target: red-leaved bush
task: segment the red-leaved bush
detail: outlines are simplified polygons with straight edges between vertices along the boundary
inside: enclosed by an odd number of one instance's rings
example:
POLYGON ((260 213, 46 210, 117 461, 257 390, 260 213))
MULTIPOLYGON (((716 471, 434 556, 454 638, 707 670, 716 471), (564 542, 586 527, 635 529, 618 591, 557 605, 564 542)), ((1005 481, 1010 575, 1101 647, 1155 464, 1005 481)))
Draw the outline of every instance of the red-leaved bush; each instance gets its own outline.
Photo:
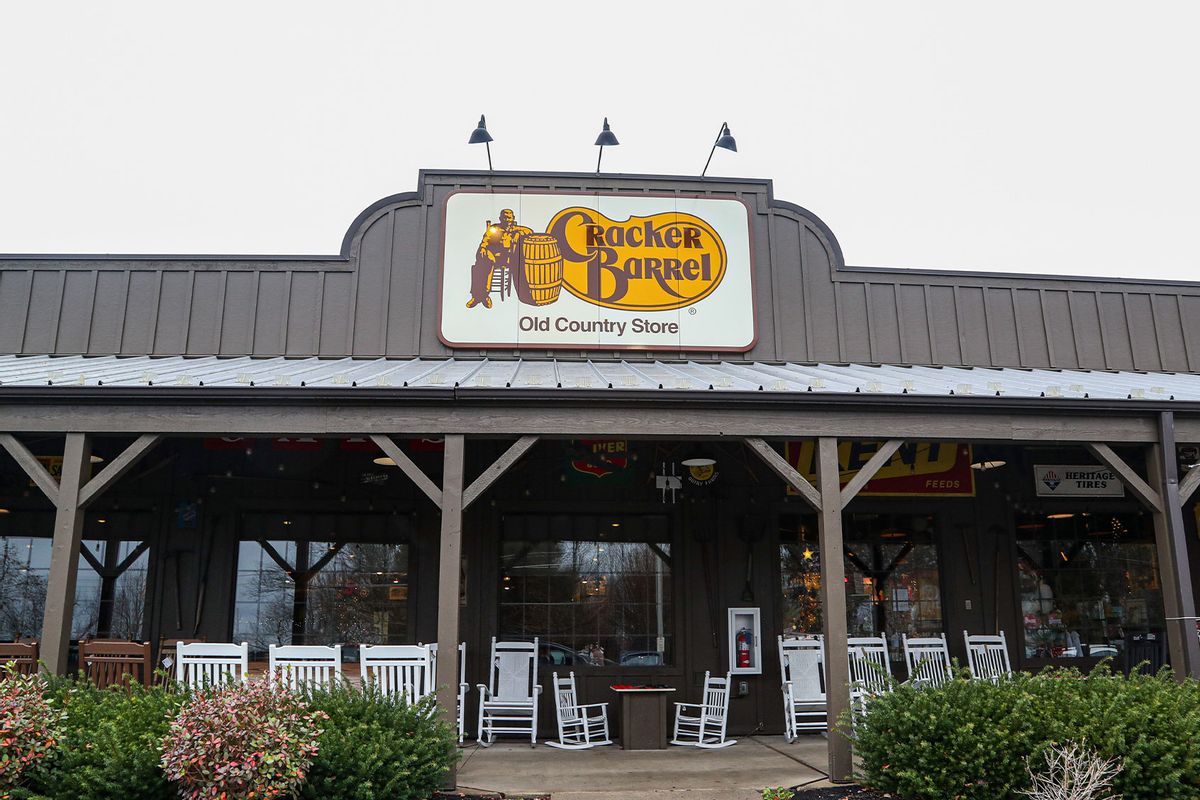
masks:
MULTIPOLYGON (((27 676, 8 671, 0 676, 0 773, 0 787, 4 789, 16 787, 42 767, 42 763, 58 744, 60 722, 63 715, 50 707, 44 696, 44 682, 39 676, 31 675, 27 676)), ((7 796, 7 792, 0 791, 0 796, 7 796)))
POLYGON ((161 763, 169 780, 178 784, 181 796, 190 800, 245 798, 256 800, 295 796, 317 752, 320 721, 329 718, 322 712, 310 712, 305 700, 270 681, 257 680, 199 694, 182 708, 164 739, 161 763))

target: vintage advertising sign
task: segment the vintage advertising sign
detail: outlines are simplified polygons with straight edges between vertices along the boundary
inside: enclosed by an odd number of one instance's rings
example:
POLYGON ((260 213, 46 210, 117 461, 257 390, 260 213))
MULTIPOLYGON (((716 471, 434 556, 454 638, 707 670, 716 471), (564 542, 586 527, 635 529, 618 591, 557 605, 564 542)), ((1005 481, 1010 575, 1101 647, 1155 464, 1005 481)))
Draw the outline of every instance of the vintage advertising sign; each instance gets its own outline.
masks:
POLYGON ((451 194, 445 202, 438 336, 449 347, 619 350, 624 349, 746 351, 756 342, 749 207, 740 200, 639 194, 564 194, 463 191, 451 194))
MULTIPOLYGON (((971 449, 969 445, 949 442, 906 442, 863 488, 859 495, 887 496, 975 496, 974 472, 971 468, 971 449)), ((844 487, 875 453, 882 442, 840 441, 838 449, 840 481, 844 487)), ((803 475, 815 483, 817 470, 817 455, 815 441, 787 441, 784 457, 803 475)), ((796 494, 789 486, 788 494, 796 494)))
POLYGON ((1043 497, 1124 497, 1124 484, 1110 468, 1093 465, 1034 465, 1036 494, 1043 497))

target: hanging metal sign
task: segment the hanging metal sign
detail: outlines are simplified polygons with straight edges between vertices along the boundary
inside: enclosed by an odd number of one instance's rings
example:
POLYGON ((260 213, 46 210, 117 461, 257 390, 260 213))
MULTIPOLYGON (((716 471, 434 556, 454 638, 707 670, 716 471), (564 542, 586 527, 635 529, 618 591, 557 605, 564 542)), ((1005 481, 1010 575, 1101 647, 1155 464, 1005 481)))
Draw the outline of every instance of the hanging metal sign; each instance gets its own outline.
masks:
POLYGON ((1093 465, 1034 465, 1036 494, 1042 497, 1124 497, 1124 484, 1110 468, 1093 465))
POLYGON ((438 335, 450 347, 694 351, 746 351, 756 340, 749 209, 741 200, 640 194, 562 194, 462 191, 451 194, 445 203, 438 335))

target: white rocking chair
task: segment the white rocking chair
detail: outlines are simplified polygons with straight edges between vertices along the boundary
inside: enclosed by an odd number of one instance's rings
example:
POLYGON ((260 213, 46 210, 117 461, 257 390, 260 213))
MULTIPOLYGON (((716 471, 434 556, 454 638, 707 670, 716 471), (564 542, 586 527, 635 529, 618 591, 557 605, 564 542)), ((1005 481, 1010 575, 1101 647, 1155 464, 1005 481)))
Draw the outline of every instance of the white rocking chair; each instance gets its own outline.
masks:
POLYGON ((418 645, 360 645, 361 676, 365 685, 386 697, 402 697, 407 704, 415 704, 431 692, 433 687, 431 659, 428 648, 418 645))
POLYGON ((911 638, 902 633, 903 648, 910 681, 916 687, 938 687, 952 679, 953 675, 945 634, 938 637, 911 638))
POLYGON ((1002 630, 998 636, 984 635, 970 635, 964 630, 964 637, 967 649, 968 665, 974 679, 996 682, 1012 674, 1012 670, 1005 635, 1002 630))
MULTIPOLYGON (((458 742, 462 744, 465 737, 465 719, 466 697, 470 686, 465 682, 466 664, 466 642, 460 642, 457 648, 459 660, 458 677, 457 712, 458 742)), ((438 643, 432 643, 425 646, 430 653, 429 692, 434 692, 436 685, 436 672, 438 653, 438 643)))
POLYGON ((891 670, 886 638, 883 634, 877 637, 851 637, 847 639, 852 710, 856 707, 860 714, 865 714, 868 699, 890 691, 891 670))
POLYGON ((531 746, 536 745, 538 709, 538 698, 542 690, 537 681, 538 638, 531 642, 498 642, 492 637, 489 685, 479 684, 478 743, 485 747, 492 745, 497 733, 529 734, 531 746))
POLYGON ((342 674, 341 646, 279 645, 272 644, 269 648, 269 663, 268 676, 293 691, 302 691, 314 689, 324 689, 340 682, 342 674))
POLYGON ((248 644, 244 642, 239 644, 227 643, 208 643, 204 642, 188 643, 178 642, 176 646, 176 675, 178 682, 190 689, 198 689, 219 686, 227 682, 246 681, 248 677, 248 644))
POLYGON ((561 749, 587 749, 598 746, 612 744, 609 734, 607 711, 607 703, 579 704, 574 673, 570 672, 568 678, 559 678, 558 673, 552 673, 552 684, 556 702, 558 733, 558 742, 548 741, 546 745, 561 749))
POLYGON ((812 638, 790 638, 778 637, 779 656, 783 680, 782 687, 785 715, 785 738, 789 743, 795 740, 799 731, 822 731, 827 729, 827 702, 825 685, 823 637, 819 636, 812 638))
POLYGON ((709 749, 723 748, 736 744, 736 740, 726 739, 730 683, 730 673, 723 678, 710 677, 710 673, 706 671, 703 688, 703 700, 700 704, 675 703, 676 713, 674 732, 671 744, 709 749))

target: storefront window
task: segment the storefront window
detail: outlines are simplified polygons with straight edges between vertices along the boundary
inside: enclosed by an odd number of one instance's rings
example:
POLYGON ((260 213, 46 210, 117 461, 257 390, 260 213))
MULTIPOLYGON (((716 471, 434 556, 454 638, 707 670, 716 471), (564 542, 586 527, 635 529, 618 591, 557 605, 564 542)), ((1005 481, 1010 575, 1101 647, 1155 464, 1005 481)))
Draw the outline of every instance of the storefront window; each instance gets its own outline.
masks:
POLYGON ((1017 526, 1018 576, 1026 657, 1061 658, 1118 656, 1124 649, 1127 637, 1163 634, 1164 619, 1153 535, 1147 518, 1134 514, 1106 514, 1064 511, 1056 513, 1019 516, 1017 526))
MULTIPOLYGON (((933 518, 927 515, 875 514, 848 514, 845 525, 843 555, 846 578, 847 618, 849 636, 887 636, 892 659, 902 660, 901 636, 936 636, 943 632, 939 570, 933 518)), ((823 618, 820 597, 820 554, 814 517, 786 516, 781 519, 780 544, 783 626, 786 633, 810 634, 822 632, 823 618)))
POLYGON ((514 640, 540 639, 540 654, 545 662, 556 665, 616 665, 631 667, 670 665, 674 657, 674 623, 671 546, 665 517, 574 517, 566 518, 512 517, 505 519, 500 568, 500 638, 514 640))
POLYGON ((255 512, 242 517, 233 630, 235 641, 247 641, 255 658, 265 658, 270 644, 395 644, 411 642, 409 606, 411 520, 407 515, 392 513, 316 513, 288 514, 255 512))
MULTIPOLYGON (((98 636, 137 639, 142 638, 148 556, 146 548, 138 541, 116 540, 84 540, 78 568, 71 637, 77 639, 98 636), (104 579, 96 569, 97 564, 109 575, 104 579)), ((0 536, 0 639, 40 638, 50 566, 52 541, 49 537, 0 536)))

